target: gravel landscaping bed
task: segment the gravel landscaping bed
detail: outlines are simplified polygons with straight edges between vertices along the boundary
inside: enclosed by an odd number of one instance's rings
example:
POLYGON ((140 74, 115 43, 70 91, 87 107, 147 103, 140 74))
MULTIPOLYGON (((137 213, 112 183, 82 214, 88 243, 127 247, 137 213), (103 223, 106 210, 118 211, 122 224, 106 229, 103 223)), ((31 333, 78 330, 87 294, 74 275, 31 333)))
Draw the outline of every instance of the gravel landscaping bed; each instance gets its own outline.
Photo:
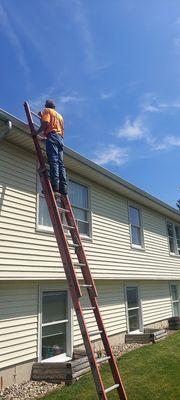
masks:
POLYGON ((43 381, 39 382, 35 381, 29 381, 23 383, 19 385, 14 385, 10 387, 6 387, 4 390, 2 395, 0 395, 0 400, 33 400, 38 398, 39 399, 48 393, 56 389, 59 389, 65 385, 63 384, 56 384, 48 383, 43 381))
MULTIPOLYGON (((55 384, 49 383, 42 381, 41 382, 35 381, 29 381, 23 383, 19 385, 14 385, 10 387, 6 387, 3 392, 0 396, 0 400, 32 400, 39 399, 49 392, 63 387, 65 383, 59 384, 55 384)), ((151 343, 145 344, 133 343, 128 344, 120 344, 116 346, 112 346, 113 352, 115 357, 119 357, 123 354, 141 347, 145 346, 154 345, 151 343)), ((103 351, 98 353, 98 355, 101 356, 105 353, 103 351)), ((167 334, 171 334, 175 332, 172 331, 168 331, 167 334)))

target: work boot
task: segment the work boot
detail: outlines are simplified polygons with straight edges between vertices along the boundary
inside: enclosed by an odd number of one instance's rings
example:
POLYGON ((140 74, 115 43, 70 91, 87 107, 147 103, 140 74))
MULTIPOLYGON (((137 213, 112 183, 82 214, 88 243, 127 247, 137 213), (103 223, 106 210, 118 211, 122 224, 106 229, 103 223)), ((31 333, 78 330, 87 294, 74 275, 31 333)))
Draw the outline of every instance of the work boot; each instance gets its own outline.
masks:
POLYGON ((61 195, 66 196, 67 194, 67 186, 62 186, 64 187, 60 186, 59 189, 60 194, 63 194, 61 195))

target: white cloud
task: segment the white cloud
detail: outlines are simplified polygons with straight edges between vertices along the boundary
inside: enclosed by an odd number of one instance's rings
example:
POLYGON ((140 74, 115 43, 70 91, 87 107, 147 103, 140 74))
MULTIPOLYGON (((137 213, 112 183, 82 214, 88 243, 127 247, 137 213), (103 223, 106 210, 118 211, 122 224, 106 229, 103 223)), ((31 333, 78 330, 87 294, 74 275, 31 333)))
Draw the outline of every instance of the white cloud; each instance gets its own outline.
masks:
POLYGON ((158 96, 154 93, 147 93, 144 97, 141 106, 143 114, 144 113, 161 113, 165 111, 167 112, 167 110, 178 109, 180 108, 180 103, 179 99, 175 101, 164 102, 160 101, 159 102, 158 96))
POLYGON ((100 150, 96 152, 94 162, 100 165, 104 165, 111 164, 118 166, 120 166, 124 164, 128 161, 128 149, 119 147, 112 144, 107 147, 104 147, 100 150))
POLYGON ((168 150, 173 147, 180 147, 180 137, 170 136, 165 136, 165 137, 162 142, 158 142, 154 140, 152 144, 153 149, 156 150, 168 150))
POLYGON ((133 121, 131 121, 128 117, 125 122, 115 133, 115 135, 119 138, 124 138, 128 140, 138 140, 143 138, 147 133, 147 129, 140 115, 133 121))
POLYGON ((152 104, 149 104, 147 103, 143 105, 143 112, 147 112, 151 113, 156 112, 160 112, 160 111, 159 107, 152 104))
POLYGON ((18 36, 14 30, 12 26, 12 24, 4 7, 0 3, 0 29, 6 36, 8 40, 13 47, 15 51, 17 59, 24 72, 28 77, 29 75, 30 70, 25 58, 24 51, 18 36))
POLYGON ((59 101, 60 103, 64 103, 65 105, 65 103, 78 102, 84 102, 85 100, 86 99, 82 97, 77 95, 63 95, 65 96, 60 96, 59 101))
POLYGON ((66 105, 72 103, 82 103, 86 101, 86 99, 78 94, 72 94, 57 96, 56 93, 57 88, 57 84, 51 86, 47 91, 43 93, 37 98, 30 101, 31 107, 36 110, 38 109, 42 109, 44 107, 45 101, 49 98, 53 98, 55 101, 57 109, 58 108, 62 110, 65 106, 66 105))
POLYGON ((94 48, 94 42, 92 34, 90 29, 86 11, 84 3, 80 0, 74 0, 74 7, 75 5, 74 12, 74 18, 79 30, 80 30, 80 36, 84 45, 83 48, 87 58, 88 63, 92 66, 93 64, 93 67, 95 63, 94 48))
POLYGON ((114 91, 110 91, 112 92, 104 92, 100 93, 100 99, 103 100, 107 100, 113 97, 114 97, 115 94, 114 91))
POLYGON ((180 18, 179 16, 175 22, 175 24, 180 25, 180 18))
POLYGON ((176 48, 180 48, 180 37, 175 37, 173 40, 174 45, 176 48))
POLYGON ((100 63, 97 59, 96 44, 93 33, 93 31, 91 28, 85 1, 81 0, 72 0, 73 8, 73 19, 75 22, 79 31, 81 41, 83 46, 83 50, 86 58, 86 63, 88 67, 88 69, 92 72, 99 72, 108 69, 112 64, 112 62, 101 60, 100 59, 100 63))

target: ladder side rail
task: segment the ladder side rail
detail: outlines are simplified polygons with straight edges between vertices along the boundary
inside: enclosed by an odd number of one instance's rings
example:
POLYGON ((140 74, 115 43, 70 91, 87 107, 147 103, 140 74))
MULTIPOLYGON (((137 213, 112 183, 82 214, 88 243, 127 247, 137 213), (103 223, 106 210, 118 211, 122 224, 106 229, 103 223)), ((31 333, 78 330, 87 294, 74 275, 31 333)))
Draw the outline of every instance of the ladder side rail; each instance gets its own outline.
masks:
POLYGON ((79 299, 74 298, 73 301, 74 306, 76 314, 80 328, 83 339, 90 366, 93 376, 95 384, 99 399, 102 400, 107 400, 107 396, 105 390, 105 389, 100 372, 95 356, 93 348, 90 337, 88 333, 88 331, 84 316, 83 315, 82 307, 79 299))
POLYGON ((71 288, 75 287, 78 297, 82 296, 81 290, 79 284, 76 273, 73 266, 72 260, 70 255, 67 240, 64 231, 60 215, 57 206, 52 189, 48 176, 47 170, 45 164, 44 158, 42 154, 41 149, 37 137, 32 135, 35 131, 29 107, 27 103, 25 103, 25 109, 33 139, 37 153, 38 158, 42 172, 39 173, 42 186, 45 196, 50 215, 58 247, 60 252, 64 267, 67 279, 69 282, 71 288))
POLYGON ((109 360, 108 360, 114 380, 116 384, 119 384, 119 387, 117 389, 118 392, 121 400, 127 400, 126 392, 125 391, 120 374, 119 369, 118 371, 117 363, 110 344, 103 321, 99 308, 97 299, 91 295, 89 291, 89 296, 91 304, 93 308, 94 313, 97 323, 98 327, 102 332, 101 337, 107 356, 110 356, 109 360))
POLYGON ((98 297, 98 295, 96 287, 91 272, 89 268, 87 259, 84 251, 83 246, 77 225, 74 216, 70 202, 68 198, 64 199, 63 200, 65 208, 69 210, 70 211, 66 216, 68 224, 73 225, 75 228, 71 233, 72 238, 74 243, 79 244, 79 248, 77 248, 76 253, 78 259, 80 263, 82 263, 86 264, 86 267, 82 269, 82 273, 85 283, 91 284, 92 286, 93 291, 96 297, 98 297))
POLYGON ((88 332, 85 320, 83 316, 82 308, 78 297, 82 296, 79 288, 79 292, 77 294, 76 285, 72 284, 73 282, 71 275, 74 271, 76 283, 79 285, 73 266, 72 260, 70 255, 66 237, 64 232, 62 222, 60 216, 53 193, 49 180, 44 160, 39 143, 37 137, 32 134, 36 132, 35 131, 31 114, 29 107, 26 102, 24 105, 36 150, 38 156, 39 162, 42 172, 40 172, 40 177, 50 215, 59 249, 62 258, 63 264, 68 282, 73 303, 76 313, 82 335, 84 343, 87 353, 90 365, 93 375, 99 399, 103 400, 107 400, 104 386, 95 358, 93 349, 90 338, 88 332), (68 266, 71 266, 71 271, 69 270, 68 266), (67 251, 63 250, 63 246, 65 250, 67 251))
MULTIPOLYGON (((110 356, 109 363, 115 383, 119 384, 119 388, 118 386, 117 390, 121 400, 127 400, 127 398, 123 384, 121 378, 117 365, 115 358, 112 351, 111 347, 100 312, 98 302, 95 296, 93 296, 91 289, 87 289, 90 300, 95 317, 99 330, 102 331, 101 337, 107 356, 110 356)), ((79 233, 74 217, 72 209, 70 202, 66 199, 64 200, 65 208, 69 209, 70 213, 66 217, 69 224, 74 225, 76 229, 72 231, 72 238, 77 244, 81 244, 80 248, 76 251, 79 261, 86 264, 88 268, 83 268, 82 272, 85 282, 91 283, 95 284, 93 279, 89 268, 88 263, 83 247, 79 233)))

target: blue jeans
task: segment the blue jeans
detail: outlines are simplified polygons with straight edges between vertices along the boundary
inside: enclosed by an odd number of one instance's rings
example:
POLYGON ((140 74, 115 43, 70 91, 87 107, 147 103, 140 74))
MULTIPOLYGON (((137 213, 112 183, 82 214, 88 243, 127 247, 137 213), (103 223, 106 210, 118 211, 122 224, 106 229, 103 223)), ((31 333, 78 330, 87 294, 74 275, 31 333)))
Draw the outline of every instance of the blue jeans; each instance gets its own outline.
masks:
POLYGON ((46 150, 49 166, 50 164, 50 178, 53 190, 55 191, 57 190, 63 193, 67 193, 67 189, 66 172, 63 160, 63 139, 60 135, 55 132, 50 132, 48 135, 46 142, 46 150))

